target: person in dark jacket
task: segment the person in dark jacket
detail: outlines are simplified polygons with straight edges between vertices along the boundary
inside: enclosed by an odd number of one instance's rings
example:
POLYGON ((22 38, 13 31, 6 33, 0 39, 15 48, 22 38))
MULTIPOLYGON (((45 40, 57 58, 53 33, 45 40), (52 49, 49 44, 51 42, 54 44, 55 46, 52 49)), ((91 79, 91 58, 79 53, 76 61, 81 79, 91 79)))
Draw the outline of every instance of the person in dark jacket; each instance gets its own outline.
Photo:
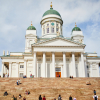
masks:
POLYGON ((70 94, 69 100, 72 100, 72 98, 70 94))
POLYGON ((42 100, 41 94, 39 97, 39 100, 42 100))

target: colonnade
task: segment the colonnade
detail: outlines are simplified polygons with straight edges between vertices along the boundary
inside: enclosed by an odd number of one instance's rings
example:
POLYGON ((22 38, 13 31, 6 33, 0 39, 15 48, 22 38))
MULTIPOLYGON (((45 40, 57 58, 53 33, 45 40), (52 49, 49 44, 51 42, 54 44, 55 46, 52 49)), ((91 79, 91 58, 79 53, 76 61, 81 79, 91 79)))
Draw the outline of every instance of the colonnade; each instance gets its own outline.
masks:
MULTIPOLYGON (((87 72, 88 74, 87 67, 87 63, 85 59, 84 61, 84 57, 82 52, 81 55, 82 56, 78 58, 80 58, 80 66, 79 67, 81 68, 81 72, 82 74, 78 77, 87 77, 87 72)), ((9 77, 12 77, 12 62, 9 62, 9 68, 6 67, 4 62, 2 62, 2 66, 1 77, 3 77, 3 73, 8 74, 9 72, 9 77)), ((37 66, 36 68, 37 62, 37 52, 34 52, 33 59, 33 73, 31 73, 35 76, 33 77, 37 77, 37 66)), ((74 78, 75 76, 76 78, 76 73, 75 58, 75 53, 73 53, 75 52, 71 53, 72 57, 71 60, 72 58, 71 64, 72 62, 71 66, 72 64, 72 72, 71 72, 74 78)), ((66 72, 67 74, 66 70, 66 66, 67 68, 66 63, 66 52, 63 52, 63 66, 62 73, 62 77, 67 77, 66 74, 67 76, 66 72)), ((56 56, 55 58, 55 52, 52 52, 52 59, 51 64, 52 62, 51 70, 52 68, 52 73, 50 77, 55 77, 55 60, 56 56)), ((43 52, 43 59, 42 57, 43 61, 42 63, 43 63, 42 67, 44 72, 43 73, 41 77, 46 77, 46 54, 47 53, 43 52)), ((27 60, 24 60, 24 73, 22 74, 27 75, 27 60)), ((16 62, 16 74, 17 72, 16 77, 19 77, 19 68, 18 70, 19 66, 19 62, 16 62)), ((90 77, 93 77, 92 72, 93 71, 92 68, 92 63, 90 63, 90 70, 91 74, 90 72, 90 77)), ((99 63, 96 63, 96 65, 98 69, 97 68, 98 72, 98 77, 99 75, 99 63)))
MULTIPOLYGON (((62 77, 67 77, 66 74, 66 52, 63 52, 63 72, 62 77)), ((52 68, 52 73, 51 77, 55 77, 55 52, 52 52, 52 66, 51 70, 52 68)), ((82 76, 80 77, 85 77, 86 76, 85 73, 85 67, 84 62, 83 53, 81 53, 81 67, 80 65, 82 72, 82 76)), ((36 54, 38 53, 34 52, 33 66, 33 74, 36 78, 37 77, 37 73, 35 72, 37 72, 36 67, 36 62, 37 64, 36 58, 36 54)), ((42 77, 46 77, 46 54, 47 53, 43 52, 43 64, 42 69, 43 67, 44 72, 42 76, 42 77)), ((73 71, 72 74, 73 72, 73 77, 76 77, 76 73, 75 60, 75 54, 73 51, 72 56, 72 65, 73 71)))

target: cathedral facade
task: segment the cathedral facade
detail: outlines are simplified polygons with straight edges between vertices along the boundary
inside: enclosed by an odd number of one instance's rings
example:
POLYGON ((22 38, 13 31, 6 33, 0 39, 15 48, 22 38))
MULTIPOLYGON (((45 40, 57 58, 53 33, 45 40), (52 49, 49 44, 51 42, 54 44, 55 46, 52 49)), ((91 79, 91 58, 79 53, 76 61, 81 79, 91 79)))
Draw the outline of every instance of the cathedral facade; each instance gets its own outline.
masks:
POLYGON ((27 28, 25 38, 25 51, 23 52, 12 52, 8 53, 8 51, 6 56, 4 51, 2 56, 0 56, 2 60, 2 64, 1 77, 3 77, 3 74, 9 74, 9 77, 23 77, 23 75, 25 75, 30 78, 30 74, 34 75, 34 77, 39 77, 50 78, 59 76, 65 78, 70 76, 77 77, 99 77, 99 76, 100 56, 97 56, 97 53, 92 53, 85 52, 84 36, 80 28, 75 24, 75 26, 72 30, 71 33, 71 37, 69 38, 63 36, 63 21, 60 14, 55 10, 52 8, 52 4, 49 11, 48 9, 44 14, 43 14, 41 22, 40 22, 42 30, 42 36, 40 37, 37 36, 37 32, 35 27, 32 24, 27 28))

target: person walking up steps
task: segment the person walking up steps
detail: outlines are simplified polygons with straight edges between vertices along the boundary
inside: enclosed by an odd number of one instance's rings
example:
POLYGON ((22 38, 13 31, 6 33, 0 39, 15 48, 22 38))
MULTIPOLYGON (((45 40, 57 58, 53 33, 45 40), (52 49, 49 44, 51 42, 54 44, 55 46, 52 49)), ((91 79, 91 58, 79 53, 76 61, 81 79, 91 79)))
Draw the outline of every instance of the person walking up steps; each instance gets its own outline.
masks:
POLYGON ((98 100, 98 95, 97 97, 96 93, 94 93, 93 100, 98 100))

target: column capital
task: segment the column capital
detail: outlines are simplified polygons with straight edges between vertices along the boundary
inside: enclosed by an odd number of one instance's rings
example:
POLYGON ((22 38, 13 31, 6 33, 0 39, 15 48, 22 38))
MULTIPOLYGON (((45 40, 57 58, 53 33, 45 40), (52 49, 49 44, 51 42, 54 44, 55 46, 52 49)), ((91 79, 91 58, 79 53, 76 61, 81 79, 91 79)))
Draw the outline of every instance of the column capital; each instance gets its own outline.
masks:
POLYGON ((55 52, 52 52, 50 53, 55 54, 55 52))
POLYGON ((12 62, 9 62, 9 64, 12 64, 12 62))
POLYGON ((19 64, 19 62, 15 62, 18 64, 19 64))
POLYGON ((23 60, 27 62, 27 59, 25 59, 23 60))
POLYGON ((66 52, 63 52, 61 53, 66 54, 66 52))
POLYGON ((70 53, 75 54, 75 52, 72 52, 70 53))

